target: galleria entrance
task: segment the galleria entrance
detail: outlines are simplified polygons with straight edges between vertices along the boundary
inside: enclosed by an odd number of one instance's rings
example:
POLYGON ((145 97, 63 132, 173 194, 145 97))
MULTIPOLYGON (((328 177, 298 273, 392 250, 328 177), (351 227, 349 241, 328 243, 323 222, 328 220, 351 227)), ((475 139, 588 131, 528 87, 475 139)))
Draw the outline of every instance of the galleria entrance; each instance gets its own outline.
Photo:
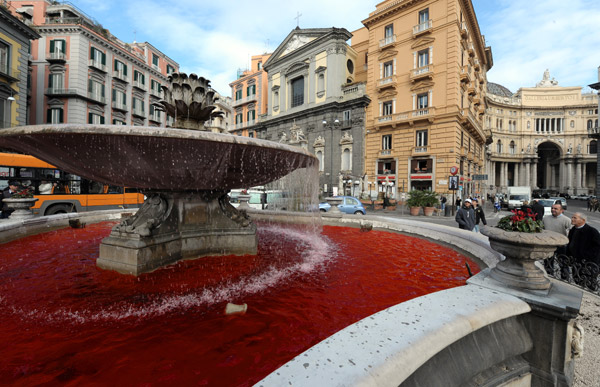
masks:
POLYGON ((538 151, 537 185, 541 189, 547 189, 560 190, 561 182, 560 183, 561 169, 561 152, 558 146, 550 141, 539 144, 538 151))

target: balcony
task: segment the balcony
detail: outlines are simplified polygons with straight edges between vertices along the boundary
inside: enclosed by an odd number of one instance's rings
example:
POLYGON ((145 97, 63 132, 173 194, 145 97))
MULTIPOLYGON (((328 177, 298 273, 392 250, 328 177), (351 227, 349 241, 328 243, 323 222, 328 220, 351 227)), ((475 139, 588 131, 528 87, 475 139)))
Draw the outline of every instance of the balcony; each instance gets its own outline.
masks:
POLYGON ((413 156, 417 155, 421 155, 421 156, 426 154, 429 153, 428 150, 428 146, 417 146, 412 149, 412 154, 413 156))
POLYGON ((99 60, 91 59, 89 61, 89 67, 91 67, 99 70, 106 73, 107 72, 106 67, 106 65, 101 63, 99 60))
POLYGON ((58 88, 52 87, 54 88, 47 88, 45 91, 45 95, 49 96, 60 97, 65 97, 76 96, 80 93, 78 93, 78 89, 72 88, 58 88))
POLYGON ((467 39, 468 37, 468 32, 467 23, 465 22, 461 22, 460 27, 460 32, 461 36, 463 39, 467 39))
POLYGON ((57 52, 50 52, 47 57, 46 60, 51 63, 58 63, 63 62, 63 64, 66 60, 66 55, 65 53, 60 51, 55 51, 57 52))
POLYGON ((467 91, 468 91, 468 95, 473 96, 477 95, 476 94, 476 90, 475 86, 471 85, 469 85, 467 91))
POLYGON ((428 65, 415 69, 411 70, 410 80, 415 81, 426 78, 432 78, 433 76, 433 66, 428 65))
POLYGON ((465 83, 469 83, 471 80, 471 66, 469 65, 463 65, 460 72, 460 81, 465 83))
POLYGON ((161 70, 159 66, 154 64, 152 64, 152 68, 157 71, 160 72, 161 72, 161 70))
POLYGON ((151 95, 160 99, 161 97, 162 99, 162 94, 161 90, 157 90, 153 88, 151 88, 150 91, 150 95, 151 95))
POLYGON ((159 123, 162 123, 161 116, 159 111, 154 111, 154 113, 150 114, 149 119, 151 121, 159 123))
POLYGON ((254 120, 250 120, 250 121, 238 123, 239 124, 235 124, 232 130, 242 129, 248 127, 255 125, 258 121, 254 120))
POLYGON ((467 48, 469 56, 475 56, 475 53, 474 46, 472 42, 469 42, 467 48))
POLYGON ((146 114, 144 110, 140 108, 137 107, 133 109, 132 114, 135 116, 142 118, 146 118, 146 114))
POLYGON ((256 95, 257 94, 253 94, 251 95, 246 97, 233 101, 232 105, 233 107, 245 104, 257 100, 256 95))
POLYGON ((387 156, 391 155, 392 151, 391 149, 385 149, 380 151, 380 156, 387 156))
POLYGON ((122 111, 126 112, 128 111, 127 106, 126 104, 121 102, 115 101, 113 101, 111 105, 113 109, 122 111))
POLYGON ((106 104, 106 99, 105 97, 98 94, 92 92, 88 92, 87 97, 88 95, 88 98, 94 101, 102 104, 106 104))
POLYGON ((141 90, 146 91, 147 91, 147 86, 139 80, 134 80, 132 83, 133 86, 141 90))
POLYGON ((393 75, 378 80, 377 87, 378 90, 381 90, 392 87, 396 87, 397 83, 396 77, 397 76, 393 75))
POLYGON ((15 68, 12 68, 8 67, 6 63, 2 63, 1 65, 0 63, 0 76, 1 76, 5 78, 11 83, 18 82, 19 80, 20 75, 20 71, 15 68))
POLYGON ((474 153, 469 151, 466 156, 467 160, 472 161, 474 161, 474 153))
POLYGON ((378 127, 389 125, 395 126, 396 124, 400 124, 407 123, 412 126, 416 122, 425 120, 433 123, 435 112, 435 107, 427 107, 422 109, 412 110, 396 114, 388 115, 384 115, 376 118, 375 126, 378 127))
POLYGON ((114 71, 113 72, 113 78, 118 79, 124 82, 129 82, 129 80, 128 78, 123 71, 116 70, 114 71))
POLYGON ((413 27, 413 36, 417 36, 422 34, 424 33, 431 32, 432 26, 432 21, 430 18, 429 20, 422 23, 418 24, 413 27))
POLYGON ((592 127, 587 129, 588 131, 588 137, 591 138, 600 139, 600 131, 598 126, 594 127, 592 127))
POLYGON ((474 67, 475 71, 480 71, 481 67, 480 68, 480 63, 479 59, 474 59, 474 67))
POLYGON ((383 39, 380 40, 379 45, 380 49, 391 45, 396 42, 396 35, 394 34, 395 35, 388 36, 383 39))

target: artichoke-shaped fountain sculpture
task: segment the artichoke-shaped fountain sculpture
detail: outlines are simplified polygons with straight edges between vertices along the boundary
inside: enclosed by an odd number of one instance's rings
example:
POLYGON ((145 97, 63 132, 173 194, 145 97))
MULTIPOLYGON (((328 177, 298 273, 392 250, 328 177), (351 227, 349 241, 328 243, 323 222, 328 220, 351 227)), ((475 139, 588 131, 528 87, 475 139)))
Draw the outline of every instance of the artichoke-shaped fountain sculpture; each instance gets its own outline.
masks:
POLYGON ((155 105, 165 111, 167 115, 174 117, 174 122, 173 127, 177 128, 197 130, 207 130, 203 123, 214 118, 223 116, 223 112, 215 111, 214 103, 219 99, 215 97, 215 92, 210 86, 210 81, 202 77, 198 77, 196 74, 174 73, 169 76, 169 86, 162 86, 164 98, 155 105))

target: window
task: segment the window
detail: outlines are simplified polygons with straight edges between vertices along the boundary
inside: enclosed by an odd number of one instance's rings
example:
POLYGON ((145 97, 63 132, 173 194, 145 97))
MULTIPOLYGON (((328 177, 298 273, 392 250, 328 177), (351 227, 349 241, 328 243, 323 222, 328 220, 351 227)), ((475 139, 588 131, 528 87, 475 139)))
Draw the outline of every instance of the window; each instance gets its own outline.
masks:
POLYGON ((156 94, 160 94, 161 90, 161 84, 158 82, 154 80, 151 80, 151 88, 156 94))
POLYGON ((464 132, 461 131, 461 139, 460 141, 461 147, 464 147, 464 132))
POLYGON ((247 87, 247 96, 252 96, 256 94, 256 85, 251 85, 247 87))
POLYGON ((155 54, 153 52, 152 57, 152 63, 153 65, 158 67, 159 65, 159 57, 155 54))
POLYGON ((262 68, 262 62, 258 62, 257 65, 257 71, 260 71, 262 68))
POLYGON ((393 61, 389 61, 389 62, 384 63, 383 69, 384 69, 383 77, 386 78, 391 77, 393 74, 393 61))
POLYGON ((237 124, 241 124, 243 121, 243 115, 240 111, 240 113, 236 114, 235 119, 235 123, 237 124))
POLYGON ((241 88, 237 90, 235 94, 235 100, 238 101, 236 100, 241 100, 242 98, 242 90, 241 88))
POLYGON ((419 110, 427 108, 429 106, 428 103, 428 95, 427 93, 417 94, 417 109, 419 109, 419 110))
POLYGON ((346 124, 350 124, 351 122, 351 110, 345 110, 347 111, 343 111, 343 122, 346 124))
POLYGON ((47 123, 52 124, 59 124, 64 122, 64 112, 63 108, 51 108, 47 110, 47 123))
POLYGON ((55 74, 50 74, 49 77, 48 84, 48 88, 55 90, 63 89, 64 87, 64 77, 62 73, 59 73, 55 74))
POLYGON ((589 143, 588 148, 588 153, 591 154, 597 154, 597 141, 595 140, 593 140, 589 143))
POLYGON ((382 138, 382 150, 391 150, 392 148, 392 135, 383 135, 382 138))
POLYGON ((161 121, 161 111, 157 109, 156 109, 154 105, 150 105, 149 108, 150 119, 154 121, 159 122, 161 121))
POLYGON ((175 68, 172 66, 168 64, 167 63, 166 69, 167 75, 169 75, 175 72, 175 68))
POLYGON ((427 147, 428 143, 428 130, 418 130, 416 133, 416 147, 427 147))
POLYGON ((593 122, 591 119, 587 121, 587 129, 591 129, 593 126, 593 122))
POLYGON ((418 68, 424 67, 428 65, 429 63, 429 49, 425 49, 427 50, 422 50, 418 52, 418 60, 417 64, 418 68))
POLYGON ((247 121, 250 122, 255 120, 255 110, 249 110, 247 113, 247 121))
POLYGON ((124 63, 120 61, 115 59, 114 62, 114 67, 115 75, 120 78, 124 78, 127 77, 127 67, 124 63))
POLYGON ((249 132, 248 135, 249 138, 254 138, 254 132, 249 132))
POLYGON ((50 54, 56 54, 53 56, 58 57, 63 57, 66 52, 66 40, 60 39, 50 40, 50 45, 49 50, 50 54))
POLYGON ((391 37, 394 35, 394 31, 393 24, 390 24, 385 27, 384 33, 384 37, 387 38, 391 37))
POLYGON ((116 89, 112 89, 112 96, 113 106, 117 107, 118 108, 125 109, 126 107, 126 96, 125 92, 116 89))
POLYGON ((393 102, 391 101, 387 101, 382 104, 383 109, 382 114, 384 116, 392 115, 393 113, 393 102))
POLYGON ((118 119, 113 119, 112 121, 113 125, 126 125, 126 122, 118 119))
POLYGON ((501 140, 498 140, 497 143, 497 153, 502 153, 502 145, 501 140))
POLYGON ((420 25, 429 21, 429 13, 428 8, 420 11, 419 12, 418 21, 420 25))
POLYGON ((134 70, 134 82, 137 82, 139 86, 140 85, 145 85, 145 75, 140 72, 136 70, 134 70))
POLYGON ((9 55, 10 47, 6 44, 2 42, 0 42, 0 72, 6 74, 10 73, 9 72, 9 55))
POLYGON ((133 112, 138 115, 144 115, 145 108, 144 103, 145 102, 141 99, 136 97, 132 97, 132 104, 133 112))
POLYGON ((89 112, 91 113, 88 113, 88 123, 90 124, 94 124, 98 125, 100 124, 104 124, 104 117, 98 114, 89 112))
POLYGON ((106 54, 99 50, 94 47, 91 47, 90 54, 90 60, 92 60, 94 66, 97 67, 103 68, 106 64, 106 54))
POLYGON ((301 106, 304 102, 304 77, 299 77, 291 81, 292 95, 292 102, 291 107, 301 106))
POLYGON ((510 154, 514 155, 515 153, 515 145, 514 141, 511 141, 509 145, 509 150, 510 154))
POLYGON ((88 96, 93 99, 97 101, 104 102, 105 98, 105 85, 91 79, 89 79, 88 82, 88 96))
POLYGON ((319 151, 316 152, 316 155, 319 162, 319 171, 324 171, 323 156, 323 152, 319 150, 319 151))

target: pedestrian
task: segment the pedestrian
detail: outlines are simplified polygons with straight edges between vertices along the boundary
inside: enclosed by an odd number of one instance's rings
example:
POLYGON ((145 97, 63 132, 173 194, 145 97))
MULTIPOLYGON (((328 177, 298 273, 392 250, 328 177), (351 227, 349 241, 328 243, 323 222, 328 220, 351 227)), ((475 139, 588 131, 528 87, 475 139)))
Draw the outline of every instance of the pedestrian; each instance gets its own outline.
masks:
MULTIPOLYGON (((15 181, 9 181, 8 186, 2 190, 2 194, 1 199, 9 199, 12 195, 16 193, 19 187, 19 183, 15 181)), ((0 218, 5 219, 9 217, 14 210, 10 209, 9 208, 7 203, 2 202, 0 218)))
MULTIPOLYGON (((556 232, 563 235, 568 236, 571 225, 571 221, 568 217, 563 214, 564 210, 561 203, 554 203, 551 208, 551 215, 545 216, 543 219, 544 229, 556 232)), ((556 248, 556 254, 567 254, 567 245, 556 248)))
POLYGON ((584 260, 588 262, 593 262, 598 265, 600 265, 600 233, 594 228, 586 223, 587 219, 587 215, 577 212, 572 216, 571 221, 572 227, 568 234, 569 242, 567 246, 567 253, 579 261, 584 260))
POLYGON ((524 212, 524 213, 526 217, 529 213, 533 213, 533 210, 531 206, 529 205, 529 201, 525 200, 524 200, 520 210, 524 212))
POLYGON ((470 199, 465 199, 463 207, 459 208, 456 214, 455 219, 458 224, 460 229, 472 231, 475 226, 475 215, 473 210, 471 207, 472 203, 470 199))
POLYGON ((478 200, 477 198, 472 201, 473 203, 473 207, 475 215, 475 221, 474 232, 479 232, 479 222, 481 221, 483 225, 487 225, 487 222, 485 218, 485 214, 482 206, 479 205, 478 200))
POLYGON ((447 201, 446 197, 444 196, 446 195, 442 195, 440 199, 441 207, 441 209, 442 213, 443 213, 445 209, 445 205, 447 201))
POLYGON ((461 199, 457 197, 455 204, 458 210, 459 208, 460 210, 461 200, 461 199))
POLYGON ((539 199, 534 199, 533 202, 532 206, 531 206, 533 211, 536 215, 536 216, 535 220, 542 221, 544 217, 545 209, 544 211, 544 206, 540 203, 539 199))

